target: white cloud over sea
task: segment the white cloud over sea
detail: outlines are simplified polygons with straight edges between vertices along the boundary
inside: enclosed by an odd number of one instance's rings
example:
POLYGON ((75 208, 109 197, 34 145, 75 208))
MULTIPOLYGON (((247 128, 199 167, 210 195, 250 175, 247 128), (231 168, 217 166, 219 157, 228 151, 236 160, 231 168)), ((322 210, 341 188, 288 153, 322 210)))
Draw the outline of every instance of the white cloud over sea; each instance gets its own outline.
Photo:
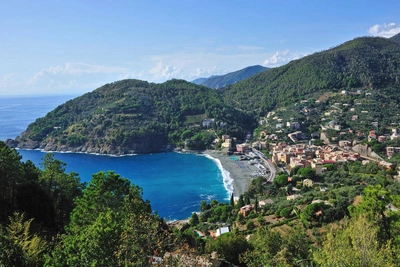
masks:
POLYGON ((379 36, 389 38, 399 33, 400 33, 400 24, 392 23, 387 23, 389 24, 384 23, 382 24, 377 24, 369 28, 368 32, 372 35, 375 36, 379 36))

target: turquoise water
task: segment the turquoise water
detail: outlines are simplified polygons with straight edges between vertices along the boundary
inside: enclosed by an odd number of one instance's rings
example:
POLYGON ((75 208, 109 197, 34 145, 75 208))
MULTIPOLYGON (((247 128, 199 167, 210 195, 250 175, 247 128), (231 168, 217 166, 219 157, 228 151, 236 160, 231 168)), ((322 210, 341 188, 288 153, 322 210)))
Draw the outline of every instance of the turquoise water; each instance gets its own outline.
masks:
MULTIPOLYGON (((82 181, 90 182, 92 174, 102 171, 112 170, 123 177, 127 178, 133 183, 143 188, 144 193, 143 197, 150 200, 153 210, 158 212, 160 216, 170 220, 190 218, 192 212, 198 211, 201 201, 215 199, 219 201, 229 201, 229 193, 224 184, 224 179, 226 172, 222 175, 221 165, 208 157, 192 154, 182 154, 170 152, 166 153, 117 157, 74 153, 54 153, 55 158, 67 163, 67 171, 78 172, 82 181)), ((63 96, 53 97, 0 98, 0 141, 9 138, 14 138, 18 135, 32 122, 71 98, 63 96)), ((24 161, 29 159, 39 166, 45 153, 38 150, 18 150, 24 161)), ((232 192, 232 185, 227 183, 227 188, 232 192)))
MULTIPOLYGON (((150 200, 153 210, 158 212, 159 215, 169 220, 180 219, 185 219, 191 216, 191 212, 199 211, 200 202, 204 200, 209 201, 213 199, 220 201, 228 201, 229 195, 224 186, 222 173, 214 161, 204 156, 192 154, 183 154, 171 152, 167 153, 116 157, 86 154, 76 153, 54 153, 55 158, 67 163, 67 171, 73 171, 79 173, 82 182, 90 182, 92 174, 102 171, 112 170, 123 177, 127 178, 133 183, 143 188, 144 192, 143 198, 150 200)), ((38 150, 18 150, 23 157, 23 161, 29 159, 39 166, 45 153, 38 150)))

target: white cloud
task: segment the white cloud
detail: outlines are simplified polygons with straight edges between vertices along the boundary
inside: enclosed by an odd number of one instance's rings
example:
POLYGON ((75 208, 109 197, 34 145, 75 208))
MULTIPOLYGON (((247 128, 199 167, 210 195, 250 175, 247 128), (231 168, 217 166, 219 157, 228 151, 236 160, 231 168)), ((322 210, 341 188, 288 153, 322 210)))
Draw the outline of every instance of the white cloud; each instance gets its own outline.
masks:
POLYGON ((150 70, 149 71, 150 74, 153 75, 154 79, 157 80, 162 80, 174 78, 181 76, 182 72, 182 69, 173 65, 165 64, 162 62, 158 62, 156 66, 150 70))
POLYGON ((0 78, 0 89, 8 89, 12 86, 13 86, 17 83, 16 78, 17 78, 17 74, 5 74, 1 77, 0 78))
POLYGON ((400 33, 400 24, 392 23, 388 23, 390 24, 383 23, 385 24, 380 24, 382 25, 377 24, 369 28, 368 32, 372 35, 375 36, 379 36, 388 38, 400 33))
POLYGON ((34 84, 43 77, 47 75, 72 75, 74 76, 88 74, 110 74, 117 73, 126 72, 126 68, 117 67, 113 67, 101 65, 95 65, 83 63, 66 62, 64 66, 51 66, 42 70, 36 74, 30 79, 29 83, 34 84))
POLYGON ((290 52, 290 50, 286 50, 282 51, 279 51, 264 61, 263 65, 269 67, 275 67, 283 65, 291 61, 291 60, 295 60, 305 56, 307 55, 307 53, 295 52, 290 52))

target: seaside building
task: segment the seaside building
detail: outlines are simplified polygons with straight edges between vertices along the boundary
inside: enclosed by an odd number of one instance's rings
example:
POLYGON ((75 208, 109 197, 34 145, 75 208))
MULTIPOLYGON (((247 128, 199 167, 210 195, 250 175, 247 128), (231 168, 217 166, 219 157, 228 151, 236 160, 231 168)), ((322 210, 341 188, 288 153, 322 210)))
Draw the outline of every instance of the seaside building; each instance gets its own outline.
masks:
POLYGON ((237 144, 236 147, 236 151, 241 153, 245 153, 248 149, 249 151, 249 148, 247 144, 243 143, 244 144, 237 144))

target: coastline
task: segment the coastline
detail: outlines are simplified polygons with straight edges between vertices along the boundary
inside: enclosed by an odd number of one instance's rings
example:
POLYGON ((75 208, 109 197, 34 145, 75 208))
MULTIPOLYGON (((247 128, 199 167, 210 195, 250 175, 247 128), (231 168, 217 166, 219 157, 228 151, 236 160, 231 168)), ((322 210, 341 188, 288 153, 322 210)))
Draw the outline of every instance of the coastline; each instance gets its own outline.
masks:
MULTIPOLYGON (((251 179, 252 170, 242 162, 238 161, 235 161, 231 158, 225 153, 221 151, 214 150, 196 151, 191 151, 186 150, 182 151, 170 151, 177 153, 190 153, 195 154, 202 155, 214 161, 220 170, 222 174, 224 186, 227 191, 228 191, 229 195, 233 194, 235 199, 237 199, 246 192, 251 182, 252 178, 251 179)), ((137 154, 130 154, 118 155, 110 154, 92 153, 86 152, 64 151, 47 151, 43 149, 36 149, 16 148, 16 150, 37 150, 46 153, 57 153, 64 154, 68 153, 87 154, 99 156, 117 157, 132 156, 139 155, 137 154)))
POLYGON ((224 182, 224 187, 228 190, 229 194, 233 194, 235 199, 237 199, 247 191, 250 184, 252 180, 252 173, 253 171, 248 164, 240 161, 235 161, 226 154, 220 151, 212 150, 205 150, 202 154, 207 157, 213 160, 221 170, 224 182))

